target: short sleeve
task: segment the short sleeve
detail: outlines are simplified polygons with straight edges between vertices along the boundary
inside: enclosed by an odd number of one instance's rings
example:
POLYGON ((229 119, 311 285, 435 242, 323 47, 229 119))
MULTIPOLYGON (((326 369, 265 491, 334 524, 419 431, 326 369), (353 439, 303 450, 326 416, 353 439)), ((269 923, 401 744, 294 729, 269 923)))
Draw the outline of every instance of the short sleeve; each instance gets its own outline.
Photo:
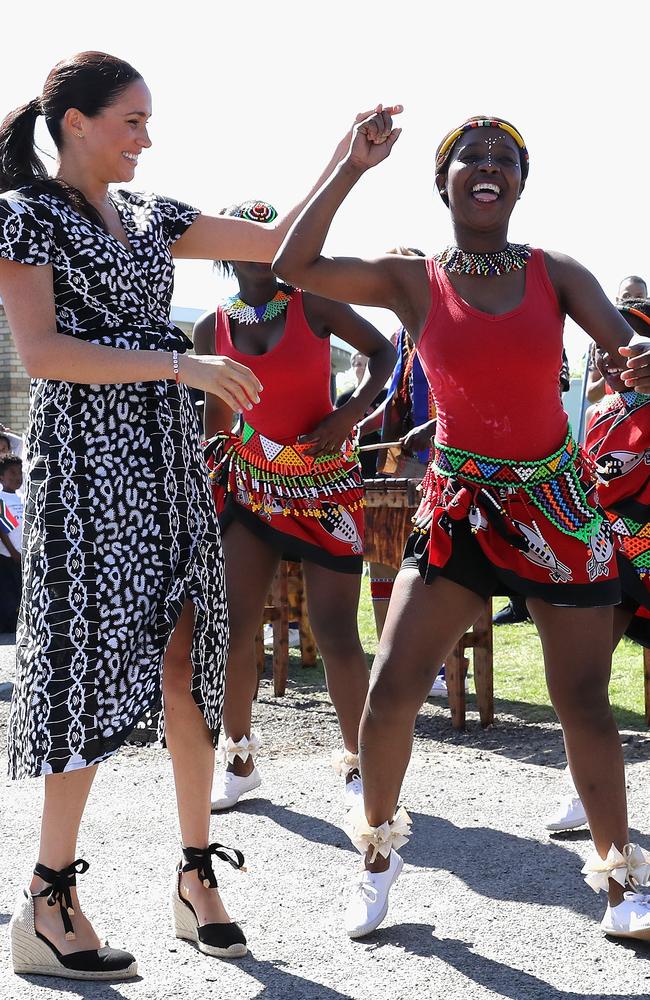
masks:
POLYGON ((156 196, 156 203, 162 219, 163 233, 169 246, 181 237, 197 218, 201 214, 200 210, 180 201, 161 196, 156 196))
POLYGON ((0 197, 0 258, 30 265, 45 265, 51 263, 54 253, 54 225, 46 207, 35 199, 24 199, 19 192, 8 192, 0 197))

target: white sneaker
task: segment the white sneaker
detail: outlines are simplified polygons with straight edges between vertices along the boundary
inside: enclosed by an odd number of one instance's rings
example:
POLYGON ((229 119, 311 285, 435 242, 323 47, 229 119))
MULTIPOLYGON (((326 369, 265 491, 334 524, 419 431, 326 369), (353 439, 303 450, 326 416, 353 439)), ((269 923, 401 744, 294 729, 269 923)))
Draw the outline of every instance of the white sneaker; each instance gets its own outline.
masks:
MULTIPOLYGON (((300 633, 298 628, 294 627, 288 627, 288 642, 289 648, 298 648, 300 645, 300 633)), ((264 625, 263 632, 263 640, 265 648, 273 646, 274 637, 273 636, 273 628, 272 624, 268 623, 264 625)))
POLYGON ((352 809, 358 803, 363 803, 363 786, 361 776, 355 775, 350 781, 345 783, 344 790, 344 801, 346 809, 352 809))
POLYGON ((434 680, 433 684, 429 693, 428 697, 439 698, 446 698, 448 694, 447 684, 445 678, 439 673, 434 680))
POLYGON ((563 831, 575 829, 588 824, 587 817, 581 799, 576 795, 569 795, 562 799, 559 805, 554 813, 550 815, 545 824, 545 828, 550 831, 563 831))
MULTIPOLYGON (((448 698, 448 689, 446 679, 438 673, 435 679, 428 696, 434 698, 448 698)), ((467 675, 464 682, 465 692, 468 693, 470 689, 467 675)))
POLYGON ((632 892, 625 892, 623 901, 615 906, 608 905, 605 915, 601 923, 601 927, 605 933, 612 936, 634 938, 645 940, 650 940, 650 895, 632 892))
POLYGON ((344 920, 345 929, 350 938, 361 938, 376 929, 386 916, 388 909, 388 897, 390 889, 401 873, 403 866, 403 860, 395 851, 391 850, 389 867, 385 872, 375 873, 364 870, 355 883, 352 897, 347 907, 344 920))
POLYGON ((236 805, 242 795, 259 787, 263 781, 259 773, 255 767, 248 776, 239 776, 227 770, 220 771, 215 778, 213 788, 213 799, 211 805, 212 810, 217 811, 228 809, 236 805))

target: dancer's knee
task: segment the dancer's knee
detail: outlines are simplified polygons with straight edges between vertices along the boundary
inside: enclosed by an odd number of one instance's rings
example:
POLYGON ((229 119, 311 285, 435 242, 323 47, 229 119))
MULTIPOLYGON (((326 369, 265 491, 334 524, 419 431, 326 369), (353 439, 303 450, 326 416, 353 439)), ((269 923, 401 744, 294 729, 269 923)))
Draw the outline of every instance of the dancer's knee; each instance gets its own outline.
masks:
POLYGON ((556 712, 564 727, 571 726, 583 728, 602 729, 608 728, 613 720, 609 701, 607 684, 591 679, 587 681, 568 677, 550 687, 552 701, 556 712))

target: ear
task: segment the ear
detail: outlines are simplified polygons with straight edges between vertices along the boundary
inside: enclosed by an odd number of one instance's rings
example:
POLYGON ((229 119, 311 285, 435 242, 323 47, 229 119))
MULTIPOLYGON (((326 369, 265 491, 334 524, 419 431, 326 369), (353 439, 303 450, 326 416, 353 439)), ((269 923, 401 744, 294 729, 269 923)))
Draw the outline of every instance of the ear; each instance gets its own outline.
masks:
POLYGON ((63 117, 63 122, 65 131, 72 133, 73 136, 80 138, 84 137, 84 131, 87 120, 83 114, 77 108, 69 108, 65 113, 63 117))
POLYGON ((526 181, 523 178, 520 184, 520 188, 518 197, 518 201, 520 197, 521 199, 521 196, 524 190, 526 181))
POLYGON ((435 179, 435 183, 441 198, 446 206, 449 207, 449 200, 447 192, 447 172, 436 175, 435 179))

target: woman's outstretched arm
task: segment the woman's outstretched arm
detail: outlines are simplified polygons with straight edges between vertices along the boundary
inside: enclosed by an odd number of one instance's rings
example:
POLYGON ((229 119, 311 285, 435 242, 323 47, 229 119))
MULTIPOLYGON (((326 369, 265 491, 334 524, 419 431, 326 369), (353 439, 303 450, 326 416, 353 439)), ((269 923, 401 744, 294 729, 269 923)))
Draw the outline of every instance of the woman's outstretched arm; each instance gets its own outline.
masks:
POLYGON ((270 263, 294 222, 304 207, 330 176, 349 150, 355 125, 369 117, 373 112, 369 111, 357 115, 354 123, 338 144, 328 164, 308 194, 294 208, 272 225, 223 216, 200 215, 172 247, 172 253, 175 258, 249 261, 270 263))

